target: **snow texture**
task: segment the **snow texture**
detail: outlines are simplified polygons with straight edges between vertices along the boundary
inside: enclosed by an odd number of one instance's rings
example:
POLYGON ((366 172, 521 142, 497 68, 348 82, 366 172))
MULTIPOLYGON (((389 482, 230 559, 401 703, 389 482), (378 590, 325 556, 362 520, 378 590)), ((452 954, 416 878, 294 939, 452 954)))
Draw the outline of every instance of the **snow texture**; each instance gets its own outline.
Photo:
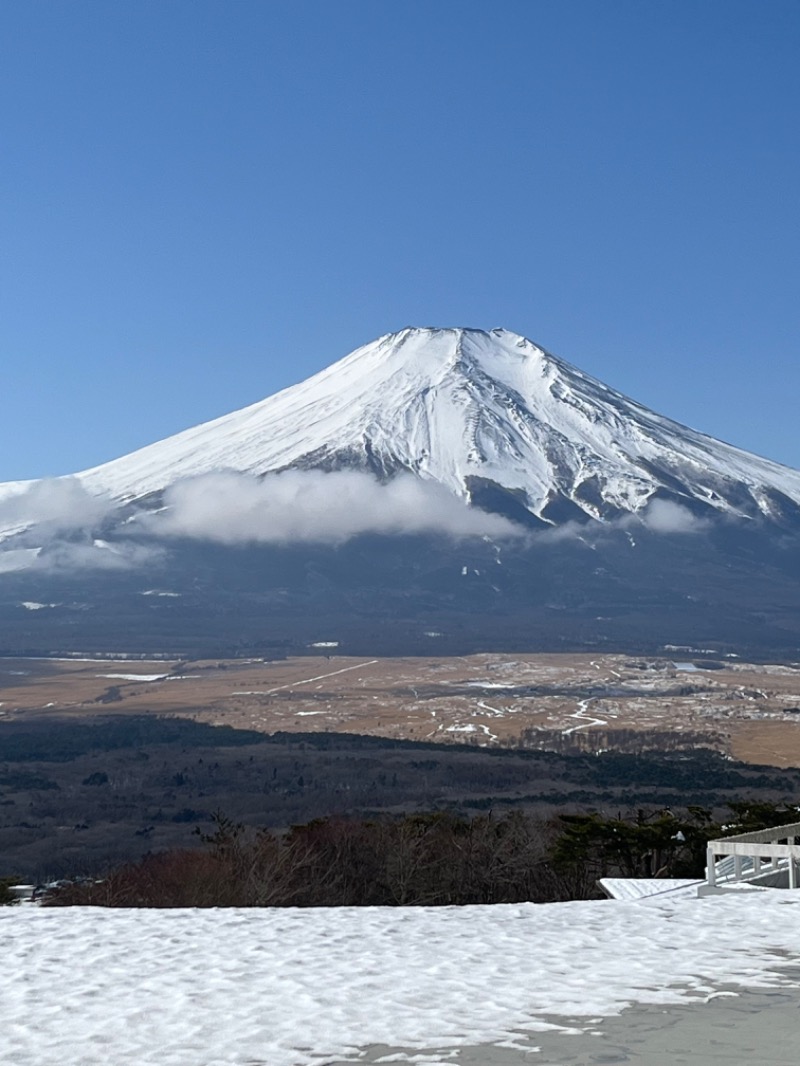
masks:
POLYGON ((589 902, 430 909, 136 910, 5 908, 0 912, 3 965, 0 975, 0 1062, 25 1066, 318 1066, 372 1044, 421 1049, 499 1044, 557 1027, 594 1030, 597 1018, 616 1014, 629 1005, 704 1002, 725 984, 743 989, 797 987, 800 955, 800 894, 776 891, 732 898, 589 902))

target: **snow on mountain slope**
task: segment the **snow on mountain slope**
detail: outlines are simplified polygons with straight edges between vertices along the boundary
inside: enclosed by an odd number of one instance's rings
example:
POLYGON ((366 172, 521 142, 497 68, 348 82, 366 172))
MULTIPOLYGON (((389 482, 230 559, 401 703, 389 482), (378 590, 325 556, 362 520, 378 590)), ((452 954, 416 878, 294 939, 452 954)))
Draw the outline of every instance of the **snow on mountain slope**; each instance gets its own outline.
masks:
POLYGON ((565 500, 575 507, 564 516, 600 517, 641 510, 656 492, 736 514, 775 516, 800 501, 800 472, 745 452, 657 415, 518 335, 505 330, 409 328, 371 342, 315 376, 247 408, 192 429, 79 475, 87 490, 127 501, 161 490, 178 479, 224 469, 259 475, 288 468, 362 468, 386 477, 404 469, 441 484, 461 497, 470 498, 478 487, 494 484, 508 491, 533 514, 555 522, 554 505, 565 500))
MULTIPOLYGON (((224 470, 260 475, 287 469, 362 469, 385 479, 403 470, 440 484, 462 498, 492 507, 499 499, 548 523, 574 518, 603 518, 643 510, 651 499, 665 496, 693 508, 754 517, 800 516, 800 472, 732 447, 656 414, 541 349, 527 339, 506 330, 408 328, 369 343, 322 372, 267 399, 77 475, 91 495, 109 495, 118 502, 131 502, 162 490, 180 479, 224 470)), ((19 483, 0 488, 13 496, 20 488, 19 483)))

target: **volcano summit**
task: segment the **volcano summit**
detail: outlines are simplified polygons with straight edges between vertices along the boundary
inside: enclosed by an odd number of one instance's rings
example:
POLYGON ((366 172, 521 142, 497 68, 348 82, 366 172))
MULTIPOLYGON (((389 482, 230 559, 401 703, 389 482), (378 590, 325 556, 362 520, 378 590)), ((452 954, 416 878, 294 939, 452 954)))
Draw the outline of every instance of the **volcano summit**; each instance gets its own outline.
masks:
POLYGON ((113 611, 117 650, 149 643, 145 625, 154 623, 168 645, 250 648, 282 641, 305 645, 324 629, 364 647, 417 649, 435 637, 456 647, 592 645, 596 642, 695 643, 797 648, 800 598, 800 472, 735 448, 653 412, 507 330, 407 328, 364 346, 308 380, 253 405, 69 478, 0 485, 0 640, 16 648, 87 648, 100 639, 96 622, 113 611), (142 599, 154 586, 172 594, 142 599), (57 604, 32 612, 19 604, 57 604))

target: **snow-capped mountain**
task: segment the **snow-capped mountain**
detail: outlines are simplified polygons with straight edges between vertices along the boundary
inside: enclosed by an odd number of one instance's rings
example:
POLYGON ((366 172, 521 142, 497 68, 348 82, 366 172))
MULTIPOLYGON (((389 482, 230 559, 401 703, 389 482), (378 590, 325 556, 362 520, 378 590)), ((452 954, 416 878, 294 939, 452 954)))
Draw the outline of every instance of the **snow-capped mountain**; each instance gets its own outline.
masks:
MULTIPOLYGON (((366 469, 385 481, 403 470, 442 486, 462 499, 532 524, 607 518, 624 512, 640 513, 653 498, 670 497, 691 509, 778 520, 800 512, 800 472, 737 449, 652 412, 513 332, 502 330, 408 328, 369 343, 316 375, 265 400, 76 475, 89 493, 127 503, 151 496, 180 480, 221 470, 244 472, 258 476, 289 469, 366 469)), ((19 493, 24 484, 0 485, 0 497, 19 493)))
POLYGON ((649 410, 508 330, 408 328, 367 344, 315 376, 260 402, 78 475, 88 491, 128 502, 159 491, 179 479, 223 469, 259 475, 291 468, 366 469, 385 479, 403 470, 440 484, 462 498, 489 506, 506 503, 518 518, 521 507, 548 523, 570 518, 604 518, 619 512, 639 512, 654 495, 673 497, 686 504, 738 515, 778 518, 800 506, 800 473, 715 440, 649 410))
POLYGON ((461 654, 482 648, 563 650, 615 646, 652 653, 674 645, 800 657, 800 472, 750 454, 654 413, 512 332, 409 328, 366 345, 307 381, 243 409, 67 479, 0 485, 0 652, 142 651, 197 655, 312 648, 332 642, 349 654, 461 654), (551 526, 563 526, 558 535, 518 534, 551 526))

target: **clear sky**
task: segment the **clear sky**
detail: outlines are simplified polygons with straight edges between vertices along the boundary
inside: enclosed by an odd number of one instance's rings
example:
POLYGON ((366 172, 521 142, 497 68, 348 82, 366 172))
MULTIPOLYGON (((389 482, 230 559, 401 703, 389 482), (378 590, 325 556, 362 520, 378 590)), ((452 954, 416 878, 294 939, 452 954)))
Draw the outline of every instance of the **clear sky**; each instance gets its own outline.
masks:
POLYGON ((67 473, 101 462, 264 397, 317 371, 359 345, 404 325, 462 325, 512 328, 662 413, 779 461, 800 467, 800 61, 800 3, 792 0, 48 0, 0 1, 0 481, 67 473))

